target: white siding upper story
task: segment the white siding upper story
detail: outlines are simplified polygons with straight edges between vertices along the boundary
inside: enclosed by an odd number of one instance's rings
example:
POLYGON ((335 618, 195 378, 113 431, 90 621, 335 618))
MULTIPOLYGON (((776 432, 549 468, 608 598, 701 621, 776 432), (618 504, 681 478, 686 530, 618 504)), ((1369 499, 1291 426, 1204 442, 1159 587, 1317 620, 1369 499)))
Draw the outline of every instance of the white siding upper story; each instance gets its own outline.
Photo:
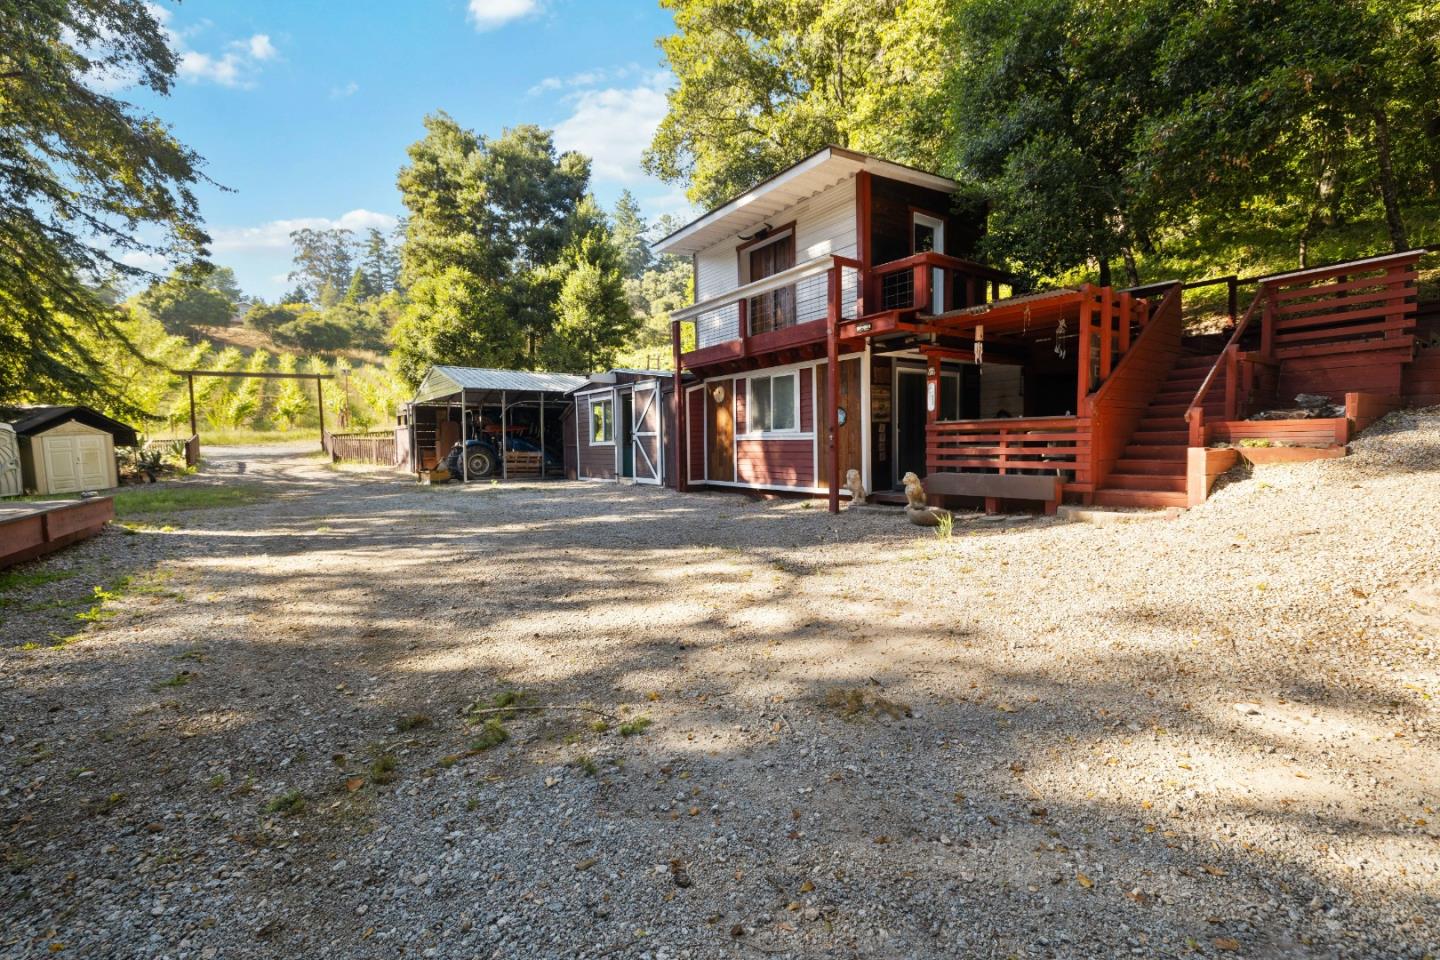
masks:
MULTIPOLYGON (((795 226, 795 266, 826 255, 857 258, 855 179, 851 176, 768 217, 767 222, 777 227, 794 221, 795 226)), ((702 302, 734 290, 750 278, 741 276, 740 259, 735 248, 746 241, 737 232, 696 253, 696 303, 702 302)), ((734 338, 737 334, 738 306, 730 304, 696 317, 697 346, 702 347, 734 338)), ((824 274, 800 280, 796 285, 796 321, 802 323, 825 317, 826 280, 824 274)), ((858 281, 853 271, 847 271, 842 288, 842 313, 851 316, 858 294, 858 281)))

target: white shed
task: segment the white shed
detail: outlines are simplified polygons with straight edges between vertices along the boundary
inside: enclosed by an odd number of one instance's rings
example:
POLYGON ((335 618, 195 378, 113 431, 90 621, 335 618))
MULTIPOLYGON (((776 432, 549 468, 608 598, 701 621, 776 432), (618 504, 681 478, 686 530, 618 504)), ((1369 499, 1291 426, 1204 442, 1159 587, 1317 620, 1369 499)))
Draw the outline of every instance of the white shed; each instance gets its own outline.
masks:
POLYGON ((118 470, 115 452, 115 445, 136 445, 134 429, 86 407, 27 407, 10 413, 10 423, 19 441, 22 484, 28 492, 45 495, 118 487, 118 470))

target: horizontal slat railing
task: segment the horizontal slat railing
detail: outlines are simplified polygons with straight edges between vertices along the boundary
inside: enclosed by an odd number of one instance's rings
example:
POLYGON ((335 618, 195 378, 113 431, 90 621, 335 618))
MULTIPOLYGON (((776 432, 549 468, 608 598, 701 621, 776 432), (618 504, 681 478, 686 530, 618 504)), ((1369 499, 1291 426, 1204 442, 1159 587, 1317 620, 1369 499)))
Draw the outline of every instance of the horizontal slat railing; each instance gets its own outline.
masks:
POLYGON ((1083 417, 1038 417, 960 421, 938 421, 927 425, 927 472, 991 472, 1001 474, 1062 475, 1066 489, 1087 492, 1093 488, 1090 420, 1083 417))
POLYGON ((345 461, 392 465, 396 464, 396 441, 395 432, 384 432, 353 434, 327 434, 327 446, 334 461, 345 461))
POLYGON ((730 345, 738 355, 743 353, 744 342, 751 337, 777 334, 786 329, 812 323, 819 324, 823 337, 823 321, 830 315, 829 304, 832 274, 839 273, 837 315, 842 319, 855 319, 861 294, 861 271, 859 262, 846 257, 826 255, 671 313, 678 324, 682 355, 730 345), (788 290, 788 299, 769 302, 764 310, 757 309, 761 299, 788 290), (756 325, 757 317, 764 319, 763 325, 756 325))

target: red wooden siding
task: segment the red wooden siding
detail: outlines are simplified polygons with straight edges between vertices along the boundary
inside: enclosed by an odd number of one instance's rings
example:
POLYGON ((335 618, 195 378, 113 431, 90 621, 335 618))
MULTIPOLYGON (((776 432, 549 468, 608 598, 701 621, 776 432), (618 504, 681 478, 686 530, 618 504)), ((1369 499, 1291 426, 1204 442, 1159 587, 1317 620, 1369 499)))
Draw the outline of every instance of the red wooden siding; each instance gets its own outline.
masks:
POLYGON ((1413 362, 1406 368, 1403 384, 1403 394, 1409 403, 1418 407, 1440 404, 1440 348, 1431 347, 1419 349, 1413 362))
POLYGON ((688 393, 686 421, 689 435, 688 442, 689 478, 691 482, 700 483, 705 479, 706 450, 705 443, 705 421, 706 415, 704 389, 688 393))
POLYGON ((814 452, 812 439, 768 439, 764 440, 739 440, 737 446, 738 467, 737 480, 743 483, 801 487, 814 486, 814 452))
POLYGON ((813 375, 813 368, 806 368, 799 371, 799 394, 800 400, 799 425, 801 432, 811 432, 814 428, 813 375))
MULTIPOLYGON (((735 400, 734 404, 735 416, 735 432, 737 436, 744 434, 747 430, 748 381, 744 379, 738 379, 734 381, 735 387, 735 400)), ((758 371, 749 375, 758 377, 763 373, 758 371)))
POLYGON ((589 407, 591 401, 606 396, 598 394, 587 397, 581 396, 576 398, 577 429, 579 438, 577 464, 579 479, 615 479, 616 475, 615 463, 616 449, 615 444, 601 445, 591 445, 590 440, 590 430, 589 407))

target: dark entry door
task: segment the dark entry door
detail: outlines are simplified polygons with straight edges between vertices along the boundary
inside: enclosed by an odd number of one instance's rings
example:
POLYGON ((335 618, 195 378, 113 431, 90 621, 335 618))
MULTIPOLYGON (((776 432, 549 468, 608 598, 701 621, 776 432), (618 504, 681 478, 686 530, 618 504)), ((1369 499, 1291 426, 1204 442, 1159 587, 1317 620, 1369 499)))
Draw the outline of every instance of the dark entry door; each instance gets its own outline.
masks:
POLYGON ((621 409, 615 419, 617 430, 616 441, 621 453, 621 477, 634 478, 634 452, 631 440, 633 409, 632 393, 628 392, 621 394, 621 409))
POLYGON ((913 472, 922 478, 926 475, 925 446, 926 407, 925 402, 926 380, 923 370, 908 371, 902 370, 898 372, 895 402, 896 444, 896 482, 908 472, 913 472))

